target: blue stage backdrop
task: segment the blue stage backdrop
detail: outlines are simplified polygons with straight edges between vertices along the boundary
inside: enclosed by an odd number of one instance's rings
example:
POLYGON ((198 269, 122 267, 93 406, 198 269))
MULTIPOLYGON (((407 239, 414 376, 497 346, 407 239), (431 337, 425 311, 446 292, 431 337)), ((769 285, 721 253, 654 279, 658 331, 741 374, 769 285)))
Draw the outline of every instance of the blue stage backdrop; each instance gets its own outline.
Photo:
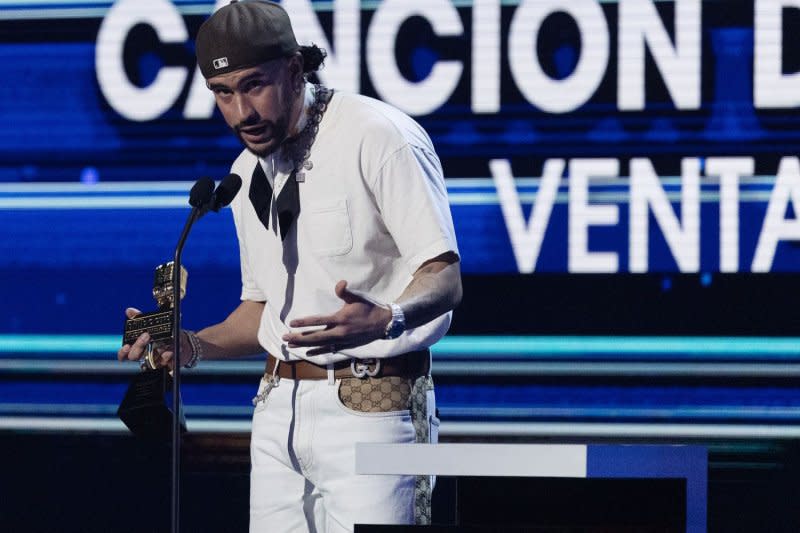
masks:
MULTIPOLYGON (((751 2, 622 0, 616 1, 389 0, 380 2, 286 0, 301 42, 318 44, 330 52, 319 80, 344 91, 361 92, 387 101, 415 116, 428 129, 442 158, 466 274, 598 273, 745 273, 795 272, 798 268, 800 169, 796 149, 800 125, 800 3, 793 0, 755 0, 751 2)), ((216 7, 210 2, 154 0, 82 1, 0 3, 0 56, 4 70, 0 113, 6 125, 0 132, 0 269, 10 272, 40 271, 43 279, 62 278, 60 272, 96 268, 109 273, 112 286, 168 258, 186 210, 186 190, 200 175, 223 176, 240 147, 214 109, 213 99, 194 64, 193 38, 201 21, 216 7)), ((219 275, 234 292, 237 254, 229 215, 205 221, 190 243, 186 262, 196 277, 219 275)), ((21 317, 8 315, 0 329, 27 330, 21 317)), ((25 282, 4 289, 12 300, 24 300, 25 282)), ((40 321, 37 330, 60 329, 40 321)))
MULTIPOLYGON (((759 380, 797 377, 796 304, 800 263, 800 0, 284 0, 301 43, 316 43, 330 54, 316 81, 385 100, 415 117, 428 130, 442 159, 462 258, 466 294, 451 333, 434 351, 443 416, 451 421, 481 418, 507 421, 509 430, 543 421, 537 435, 565 434, 601 419, 613 425, 598 436, 620 435, 619 419, 631 422, 630 436, 684 434, 664 423, 695 422, 694 436, 720 435, 718 425, 743 423, 725 435, 797 436, 800 399, 794 381, 763 388, 759 380), (594 386, 593 375, 631 381, 594 386), (643 421, 664 431, 652 433, 632 427, 643 421)), ((187 213, 188 188, 200 176, 223 177, 241 148, 223 122, 194 62, 194 38, 203 19, 228 0, 0 0, 0 277, 0 426, 8 415, 112 415, 126 384, 114 359, 126 305, 152 310, 151 291, 153 267, 169 259, 187 213), (61 377, 90 374, 81 388, 61 377)), ((238 252, 230 212, 204 218, 191 235, 184 258, 190 274, 183 323, 194 329, 219 320, 238 303, 240 291, 238 252)), ((208 383, 189 384, 186 397, 194 408, 216 417, 236 402, 236 416, 246 421, 251 377, 259 375, 261 362, 247 367, 207 367, 208 383), (248 373, 247 385, 226 396, 211 389, 237 368, 248 373)))
MULTIPOLYGON (((800 166, 796 151, 800 126, 800 3, 793 0, 715 1, 592 0, 560 1, 443 0, 331 1, 288 0, 283 3, 292 16, 300 42, 318 44, 330 52, 319 79, 337 89, 376 96, 414 115, 429 131, 444 162, 466 273, 778 272, 798 269, 800 166)), ((149 265, 164 253, 133 253, 166 245, 182 214, 178 197, 159 205, 149 195, 161 196, 164 181, 190 182, 203 175, 223 177, 240 147, 224 125, 194 63, 193 38, 201 21, 215 8, 212 2, 181 0, 60 1, 0 3, 0 58, 2 62, 0 172, 3 227, 1 265, 149 265), (130 190, 105 188, 120 182, 136 183, 130 190), (83 184, 72 189, 53 187, 52 182, 83 184)), ((195 268, 236 262, 227 228, 212 239, 190 245, 206 249, 195 268)))

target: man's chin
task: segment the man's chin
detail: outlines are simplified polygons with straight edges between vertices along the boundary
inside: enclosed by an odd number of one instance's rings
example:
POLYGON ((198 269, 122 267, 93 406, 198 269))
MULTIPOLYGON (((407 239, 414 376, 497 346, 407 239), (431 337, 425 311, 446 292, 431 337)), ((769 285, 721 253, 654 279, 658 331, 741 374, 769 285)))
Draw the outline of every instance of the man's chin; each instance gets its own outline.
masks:
POLYGON ((244 147, 250 152, 260 158, 265 158, 276 150, 280 143, 276 142, 274 138, 264 142, 255 142, 248 140, 239 132, 234 129, 234 132, 237 138, 244 147))
POLYGON ((271 142, 263 143, 255 143, 247 142, 240 138, 240 139, 247 150, 258 157, 263 158, 267 157, 271 154, 279 147, 278 143, 271 142))

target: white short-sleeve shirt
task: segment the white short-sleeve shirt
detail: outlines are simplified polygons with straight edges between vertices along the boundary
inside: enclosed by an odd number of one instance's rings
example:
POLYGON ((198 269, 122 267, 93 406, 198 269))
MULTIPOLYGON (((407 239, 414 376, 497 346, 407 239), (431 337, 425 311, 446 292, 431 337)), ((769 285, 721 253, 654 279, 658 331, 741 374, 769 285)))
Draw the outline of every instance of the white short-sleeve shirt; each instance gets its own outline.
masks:
MULTIPOLYGON (((307 349, 289 349, 280 337, 291 330, 287 324, 295 318, 336 312, 343 304, 333 290, 339 280, 347 280, 349 288, 367 293, 378 302, 393 302, 399 297, 423 262, 449 251, 458 252, 441 164, 426 133, 414 120, 389 105, 364 96, 335 92, 321 121, 309 158, 314 167, 305 171, 304 181, 299 184, 300 212, 285 240, 281 241, 273 195, 268 230, 261 224, 249 199, 250 181, 259 158, 245 149, 233 164, 231 171, 243 177, 242 189, 231 204, 240 246, 243 300, 266 301, 258 332, 259 343, 271 354, 286 360, 305 359, 307 349)), ((310 357, 315 363, 324 364, 350 358, 388 357, 430 346, 444 335, 450 323, 450 312, 420 327, 409 329, 397 339, 381 340, 333 354, 310 357)), ((277 164, 275 179, 279 184, 289 169, 277 164)))

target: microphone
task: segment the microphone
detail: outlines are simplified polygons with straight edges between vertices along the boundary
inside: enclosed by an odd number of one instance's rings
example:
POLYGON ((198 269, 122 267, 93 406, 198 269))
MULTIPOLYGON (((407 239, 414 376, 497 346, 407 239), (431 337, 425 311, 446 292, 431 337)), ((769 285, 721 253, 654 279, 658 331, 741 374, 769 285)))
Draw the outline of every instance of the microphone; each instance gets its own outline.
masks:
POLYGON ((242 180, 239 175, 231 173, 224 177, 213 193, 209 207, 212 211, 217 212, 223 207, 227 206, 234 198, 238 193, 242 184, 242 180))
POLYGON ((197 180, 191 189, 190 193, 189 204, 195 208, 199 208, 211 201, 214 190, 214 183, 212 179, 208 177, 202 177, 197 180))

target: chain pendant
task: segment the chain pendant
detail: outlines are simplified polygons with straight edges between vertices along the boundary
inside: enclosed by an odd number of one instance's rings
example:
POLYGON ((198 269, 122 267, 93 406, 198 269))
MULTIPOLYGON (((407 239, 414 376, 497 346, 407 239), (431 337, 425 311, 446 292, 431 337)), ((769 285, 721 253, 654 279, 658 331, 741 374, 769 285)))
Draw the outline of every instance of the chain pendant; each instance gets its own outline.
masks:
POLYGON ((272 389, 279 386, 280 377, 271 375, 262 379, 266 379, 266 384, 262 392, 255 396, 252 400, 252 404, 254 407, 258 405, 258 403, 265 401, 272 389))

